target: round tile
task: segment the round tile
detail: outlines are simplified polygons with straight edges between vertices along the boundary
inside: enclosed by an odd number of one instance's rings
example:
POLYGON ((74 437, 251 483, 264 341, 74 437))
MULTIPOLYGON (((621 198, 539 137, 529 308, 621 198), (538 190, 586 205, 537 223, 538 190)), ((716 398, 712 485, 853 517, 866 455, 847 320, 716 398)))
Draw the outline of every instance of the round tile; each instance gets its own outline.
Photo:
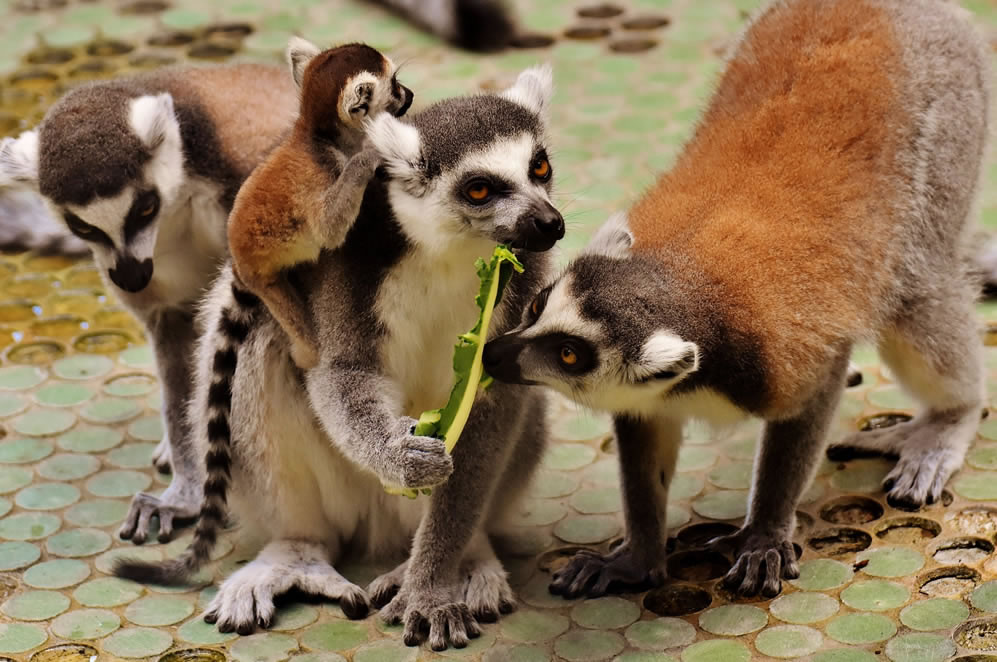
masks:
POLYGON ((0 466, 0 494, 6 494, 18 490, 31 483, 32 477, 32 472, 30 468, 15 466, 0 466))
POLYGON ((623 506, 619 487, 602 487, 581 490, 573 495, 568 503, 582 514, 600 514, 620 512, 623 506))
POLYGON ((177 636, 182 640, 193 644, 202 645, 219 645, 234 640, 240 636, 235 632, 225 633, 219 632, 216 625, 206 623, 200 615, 180 626, 177 630, 177 636))
POLYGON ((940 630, 952 628, 964 622, 969 616, 970 610, 962 601, 942 598, 935 598, 916 602, 900 611, 900 621, 910 629, 922 631, 940 630))
POLYGON ((60 453, 50 457, 38 464, 36 470, 41 477, 51 480, 60 481, 69 481, 81 479, 96 472, 100 467, 100 460, 90 455, 60 453))
POLYGON ((755 648, 763 654, 771 657, 783 659, 803 657, 814 653, 822 646, 823 638, 820 632, 812 628, 799 625, 781 625, 768 628, 759 633, 755 640, 755 648))
POLYGON ((669 486, 668 498, 669 502, 686 500, 694 497, 701 493, 705 486, 704 481, 697 476, 689 474, 675 474, 669 486))
POLYGON ((858 610, 873 611, 882 611, 894 609, 905 604, 910 599, 910 591, 905 587, 899 584, 882 580, 872 580, 853 583, 842 591, 841 600, 848 606, 858 610))
MULTIPOLYGON (((334 621, 313 626, 303 632, 299 636, 301 643, 311 649, 322 651, 334 651, 351 649, 367 641, 368 636, 365 625, 361 622, 341 621, 334 621)), ((246 651, 251 654, 252 649, 246 651)), ((240 642, 248 639, 242 638, 240 642)), ((286 637, 293 642, 292 638, 286 637)))
POLYGON ((41 551, 36 545, 26 542, 0 542, 0 571, 6 571, 17 570, 28 567, 37 561, 41 555, 41 551))
MULTIPOLYGON (((374 642, 360 647, 353 655, 354 662, 415 662, 419 652, 417 648, 406 646, 402 641, 388 639, 374 642)), ((470 645, 474 645, 474 639, 470 645)))
POLYGON ((109 452, 106 457, 108 462, 116 467, 130 469, 144 469, 151 465, 152 455, 157 445, 153 443, 126 443, 109 452))
POLYGON ((713 634, 728 636, 738 636, 761 630, 767 623, 768 617, 765 611, 757 607, 749 605, 723 605, 708 610, 699 616, 699 625, 706 631, 713 634))
POLYGON ((0 653, 21 653, 37 647, 47 641, 48 636, 43 628, 39 625, 20 623, 0 623, 0 653))
POLYGON ((27 487, 18 492, 14 501, 22 508, 32 510, 53 510, 63 508, 78 501, 81 496, 79 489, 72 485, 64 483, 41 483, 27 487))
POLYGON ((567 510, 561 503, 552 500, 524 499, 515 514, 514 523, 520 526, 541 526, 551 524, 563 518, 567 510))
POLYGON ((119 523, 123 520, 129 509, 129 503, 122 501, 115 501, 103 499, 96 499, 76 504, 65 512, 65 517, 68 522, 81 527, 104 527, 119 523))
POLYGON ((582 441, 602 439, 612 434, 612 422, 608 416, 588 411, 581 411, 569 416, 561 418, 553 427, 553 432, 556 438, 568 441, 582 441))
POLYGON ((130 497, 148 488, 153 479, 147 474, 129 470, 118 470, 116 471, 104 471, 90 478, 86 484, 86 490, 97 497, 130 497))
POLYGON ((27 409, 30 404, 28 399, 15 393, 9 393, 0 391, 0 418, 6 418, 20 413, 27 409))
POLYGON ((141 404, 133 400, 107 397, 99 399, 85 406, 81 411, 81 415, 85 420, 96 424, 119 423, 129 420, 139 415, 142 410, 141 404))
POLYGON ((605 597, 585 601, 576 605, 571 612, 571 617, 575 623, 585 628, 598 629, 614 629, 626 626, 637 620, 640 616, 640 608, 632 601, 616 597, 605 597))
POLYGON ((874 613, 849 613, 836 618, 827 625, 826 632, 830 637, 841 643, 853 645, 863 645, 875 643, 887 640, 896 634, 897 627, 888 617, 874 613))
POLYGON ((596 456, 596 451, 589 446, 577 443, 559 443, 551 445, 543 460, 544 464, 548 469, 568 471, 578 469, 592 463, 596 456))
POLYGON ((41 437, 59 434, 70 429, 76 421, 75 413, 66 410, 35 408, 13 420, 12 427, 19 434, 34 437, 41 437))
POLYGON ((714 486, 724 489, 740 489, 745 490, 749 488, 751 484, 753 465, 747 462, 736 462, 717 467, 708 473, 708 479, 714 486))
POLYGON ((698 642, 689 646, 681 652, 681 662, 749 662, 751 654, 743 644, 730 640, 707 640, 698 642))
POLYGON ((61 519, 55 515, 47 513, 17 513, 0 519, 0 537, 9 540, 36 540, 44 538, 58 530, 62 523, 61 519))
POLYGON ((566 631, 571 626, 568 618, 559 614, 551 612, 544 612, 528 609, 521 609, 505 617, 500 620, 501 634, 503 639, 524 643, 539 643, 553 639, 566 631))
POLYGON ((140 597, 144 591, 141 585, 135 582, 114 577, 100 577, 80 585, 73 591, 73 598, 82 605, 88 607, 101 607, 106 608, 115 607, 130 603, 140 597))
POLYGON ((924 566, 924 557, 918 551, 905 547, 894 546, 896 547, 884 547, 868 550, 860 553, 855 557, 859 561, 869 561, 862 569, 865 574, 876 577, 902 577, 916 572, 924 566))
POLYGON ((529 491, 531 496, 539 498, 554 498, 567 496, 575 492, 578 488, 580 480, 571 474, 558 471, 540 470, 534 478, 529 491))
POLYGON ((60 593, 52 591, 36 591, 26 591, 9 599, 0 608, 7 615, 15 619, 25 621, 39 621, 52 619, 67 610, 70 605, 70 599, 60 593))
POLYGON ((839 604, 837 600, 822 593, 802 591, 781 595, 771 603, 769 609, 772 615, 785 622, 800 625, 816 623, 831 617, 839 611, 839 604))
POLYGON ((554 650, 560 657, 571 662, 594 662, 607 659, 622 651, 625 646, 625 640, 620 635, 613 632, 586 630, 573 630, 559 637, 554 644, 554 650))
POLYGON ((78 405, 90 399, 94 394, 92 390, 83 385, 74 383, 53 383, 37 390, 34 395, 36 401, 41 405, 60 407, 66 407, 78 405))
POLYGON ((120 444, 124 437, 123 433, 113 428, 107 427, 96 427, 81 425, 63 435, 58 440, 59 446, 65 450, 80 453, 99 453, 110 449, 120 444))
POLYGON ((84 528, 67 530, 52 536, 46 542, 46 550, 53 555, 63 557, 84 557, 98 554, 108 549, 112 543, 110 535, 98 529, 84 528))
MULTIPOLYGON (((229 651, 233 658, 239 662, 277 662, 287 659, 290 653, 298 648, 298 642, 293 638, 287 635, 274 633, 259 633, 240 638, 229 646, 229 651)), ((316 648, 305 639, 307 632, 302 637, 302 643, 312 648, 316 648)), ((345 623, 349 625, 362 625, 362 623, 345 623)), ((358 642, 345 648, 352 648, 361 642, 358 642)), ((333 622, 325 625, 338 625, 333 622)), ((366 640, 365 632, 362 641, 366 640)))
POLYGON ((748 492, 743 490, 720 490, 702 496, 694 500, 692 504, 693 510, 702 517, 722 520, 743 518, 747 514, 748 492))
POLYGON ((997 580, 993 580, 976 587, 970 596, 970 602, 973 607, 985 612, 997 612, 997 580))
POLYGON ((34 565, 27 569, 23 575, 24 582, 31 587, 42 589, 60 589, 75 585, 85 580, 90 574, 90 568, 85 562, 73 559, 55 559, 34 565))
POLYGON ((194 612, 194 604, 188 599, 176 596, 166 595, 149 595, 129 604, 124 613, 127 619, 133 623, 144 626, 161 626, 174 624, 189 617, 194 612))
POLYGON ((897 637, 888 642, 885 649, 886 655, 892 662, 943 662, 956 654, 956 645, 950 638, 940 635, 922 632, 903 635, 897 637))
POLYGON ((161 440, 164 434, 162 417, 158 415, 140 417, 129 425, 128 430, 129 435, 136 440, 150 442, 157 442, 161 440))
POLYGON ((317 620, 319 612, 316 608, 305 604, 296 603, 291 605, 283 606, 278 609, 274 620, 270 627, 271 630, 284 631, 299 630, 311 624, 317 620))
POLYGON ((147 659, 165 652, 173 643, 173 639, 168 632, 147 628, 125 628, 116 632, 105 640, 102 645, 106 651, 121 658, 140 658, 147 659))
POLYGON ((22 439, 9 440, 0 442, 0 463, 7 464, 23 464, 36 462, 50 455, 53 451, 53 445, 50 441, 38 439, 22 439))
POLYGON ((813 662, 876 662, 880 659, 874 654, 869 651, 856 648, 838 648, 818 652, 813 658, 813 662))
POLYGON ((65 613, 54 620, 51 624, 52 632, 62 638, 75 641, 96 639, 106 636, 120 627, 120 618, 113 612, 102 609, 82 609, 65 613))
POLYGON ((554 527, 554 534, 563 541, 578 544, 592 544, 604 541, 616 535, 620 529, 620 524, 616 516, 600 515, 567 516, 554 527))
POLYGON ((114 397, 134 397, 146 395, 156 389, 158 385, 156 378, 151 375, 143 373, 132 373, 113 377, 106 382, 102 388, 103 392, 114 397))
POLYGON ((47 371, 40 367, 25 365, 13 365, 11 366, 0 367, 0 390, 5 391, 21 391, 29 389, 44 382, 48 375, 47 371))
POLYGON ((696 632, 694 627, 687 622, 679 618, 663 617, 652 620, 643 620, 632 624, 625 632, 625 636, 631 645, 638 648, 650 650, 661 650, 686 646, 695 640, 696 632))
POLYGON ((717 453, 709 448, 697 446, 686 446, 680 451, 676 471, 681 472, 701 471, 710 467, 717 461, 717 453))
POLYGON ((150 345, 143 345, 136 347, 130 348, 121 352, 118 357, 119 362, 131 368, 152 368, 156 365, 152 349, 150 345))
POLYGON ((972 473, 961 472, 952 483, 953 490, 966 499, 982 501, 990 501, 997 500, 997 474, 992 472, 972 473))
POLYGON ((53 362, 52 369, 55 374, 63 379, 78 380, 86 380, 105 375, 113 369, 113 361, 107 357, 94 355, 76 354, 53 362))
POLYGON ((789 582, 798 588, 807 591, 823 591, 832 589, 842 586, 851 580, 854 573, 851 567, 841 562, 830 559, 814 559, 800 562, 800 577, 789 582))

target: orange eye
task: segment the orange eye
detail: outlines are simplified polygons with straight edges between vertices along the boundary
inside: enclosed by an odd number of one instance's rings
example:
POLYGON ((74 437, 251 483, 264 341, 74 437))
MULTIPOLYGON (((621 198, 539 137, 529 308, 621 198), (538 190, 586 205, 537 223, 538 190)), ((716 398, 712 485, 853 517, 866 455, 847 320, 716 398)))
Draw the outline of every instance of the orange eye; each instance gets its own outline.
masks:
POLYGON ((533 173, 537 178, 544 179, 549 175, 551 170, 549 162, 547 159, 541 159, 533 165, 533 173))
POLYGON ((569 347, 565 346, 561 348, 559 357, 562 363, 570 366, 576 364, 578 360, 578 355, 569 347))
POLYGON ((154 202, 149 204, 148 204, 139 212, 140 216, 145 217, 152 215, 156 210, 157 206, 154 202))
POLYGON ((476 182, 468 186, 465 190, 466 195, 472 202, 481 203, 487 201, 491 194, 491 190, 487 184, 480 182, 476 182))
POLYGON ((531 312, 534 316, 538 316, 539 314, 539 304, 537 299, 534 299, 532 303, 530 308, 531 312))

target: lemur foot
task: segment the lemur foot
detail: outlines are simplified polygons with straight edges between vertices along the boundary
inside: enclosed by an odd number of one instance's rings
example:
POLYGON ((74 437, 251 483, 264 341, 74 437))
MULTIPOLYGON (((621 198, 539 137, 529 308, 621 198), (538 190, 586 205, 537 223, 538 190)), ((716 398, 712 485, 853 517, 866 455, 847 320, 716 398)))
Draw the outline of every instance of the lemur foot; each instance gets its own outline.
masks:
POLYGON ((406 560, 387 573, 381 575, 373 580, 369 585, 367 589, 368 594, 374 607, 380 609, 389 603, 397 594, 402 585, 404 579, 404 575, 408 566, 408 560, 406 560))
POLYGON ((453 471, 453 461, 442 440, 430 437, 418 436, 412 433, 417 420, 407 417, 401 417, 395 423, 392 438, 387 445, 381 478, 387 483, 401 487, 415 489, 435 487, 445 481, 453 471))
POLYGON ((732 592, 745 596, 753 596, 759 593, 766 597, 774 597, 782 590, 781 579, 796 579, 800 574, 795 550, 790 540, 775 534, 754 532, 749 529, 742 529, 736 533, 711 540, 707 546, 712 549, 726 549, 733 550, 736 559, 734 565, 723 578, 723 585, 732 592))
POLYGON ((827 456, 834 461, 843 461, 859 457, 882 456, 898 459, 896 465, 883 481, 888 503, 894 508, 913 511, 940 499, 944 487, 950 477, 961 465, 975 433, 979 418, 979 407, 970 407, 951 412, 929 412, 910 421, 887 428, 856 433, 828 447, 827 456))
POLYGON ((403 624, 403 640, 407 646, 418 646, 425 636, 432 650, 441 651, 448 647, 465 648, 471 639, 479 637, 481 630, 468 605, 459 599, 461 595, 461 585, 443 589, 433 589, 413 590, 404 584, 397 594, 380 613, 383 620, 389 624, 403 624))
POLYGON ((172 460, 171 447, 168 436, 164 434, 163 437, 157 445, 152 454, 152 463, 155 469, 162 473, 171 473, 172 469, 172 460))
POLYGON ((268 628, 272 624, 275 613, 274 598, 294 588, 312 595, 319 595, 338 601, 345 615, 351 619, 363 619, 369 611, 369 604, 364 591, 341 576, 328 562, 324 548, 319 544, 297 541, 276 541, 268 544, 254 560, 234 573, 224 581, 202 618, 209 623, 216 623, 221 633, 234 632, 243 635, 252 634, 258 628, 268 628))
POLYGON ((550 592, 568 599, 583 597, 595 598, 605 595, 611 586, 632 590, 641 590, 663 584, 666 577, 665 562, 666 552, 663 546, 659 552, 638 555, 628 543, 624 543, 605 556, 593 550, 583 550, 574 556, 562 569, 555 573, 549 588, 550 592))
POLYGON ((475 619, 480 622, 487 623, 497 622, 500 614, 510 614, 516 607, 514 594, 508 583, 507 574, 498 559, 492 558, 472 561, 461 570, 465 580, 463 590, 464 599, 475 619))
POLYGON ((143 544, 149 535, 152 516, 156 516, 159 522, 157 540, 164 543, 172 539, 175 522, 192 521, 198 516, 203 498, 203 487, 198 483, 184 480, 179 476, 175 476, 168 488, 158 497, 141 491, 134 496, 127 514, 118 532, 119 536, 136 544, 143 544))

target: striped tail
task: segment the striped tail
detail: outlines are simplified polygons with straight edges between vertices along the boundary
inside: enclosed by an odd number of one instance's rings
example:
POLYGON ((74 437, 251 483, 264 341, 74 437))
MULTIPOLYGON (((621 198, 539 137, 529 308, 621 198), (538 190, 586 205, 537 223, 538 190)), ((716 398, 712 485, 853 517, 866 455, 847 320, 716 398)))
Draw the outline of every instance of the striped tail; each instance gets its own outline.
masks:
POLYGON ((232 304, 222 311, 218 332, 218 343, 213 360, 211 384, 208 393, 208 450, 206 456, 206 476, 203 501, 192 543, 178 559, 157 563, 152 563, 123 559, 116 562, 113 572, 116 576, 141 582, 167 586, 186 584, 209 558, 220 531, 224 526, 228 487, 231 476, 231 429, 229 421, 231 412, 233 380, 237 366, 238 350, 248 335, 255 313, 261 302, 255 295, 232 282, 232 304))
POLYGON ((505 0, 377 0, 382 4, 392 9, 435 34, 464 48, 476 51, 493 51, 507 47, 516 35, 515 23, 505 0))

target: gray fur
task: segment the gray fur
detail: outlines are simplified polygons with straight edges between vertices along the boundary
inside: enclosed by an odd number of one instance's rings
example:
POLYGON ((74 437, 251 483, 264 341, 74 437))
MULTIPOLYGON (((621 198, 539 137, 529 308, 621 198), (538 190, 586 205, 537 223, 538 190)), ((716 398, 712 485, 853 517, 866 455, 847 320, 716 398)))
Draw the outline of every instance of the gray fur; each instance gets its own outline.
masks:
MULTIPOLYGON (((892 506, 912 510, 938 499, 947 480, 958 469, 973 438, 983 403, 982 349, 973 310, 975 287, 969 273, 971 218, 988 130, 989 106, 989 53, 956 4, 931 0, 873 0, 888 13, 903 51, 900 57, 908 76, 896 81, 911 118, 893 118, 908 140, 897 157, 895 222, 890 254, 884 263, 867 267, 890 270, 889 287, 878 300, 867 301, 867 327, 831 346, 819 347, 822 367, 807 375, 806 395, 779 412, 768 408, 772 357, 784 357, 791 348, 767 346, 772 341, 740 329, 731 308, 752 303, 737 300, 681 250, 660 250, 648 258, 614 218, 599 235, 588 252, 572 264, 555 284, 546 307, 554 306, 562 326, 526 311, 520 328, 486 347, 486 366, 494 378, 550 385, 579 401, 645 420, 644 427, 661 418, 720 417, 720 413, 764 415, 766 422, 757 460, 748 518, 739 532, 713 544, 733 547, 737 560, 724 582, 737 593, 776 595, 783 579, 798 575, 790 540, 796 504, 811 478, 826 442, 828 425, 846 379, 848 353, 853 343, 873 339, 899 384, 919 401, 922 409, 911 422, 883 430, 861 432, 829 447, 834 460, 872 453, 899 458, 883 485, 892 506), (647 359, 641 348, 662 331, 673 335, 676 349, 685 340, 699 347, 698 368, 683 375, 662 364, 662 379, 648 383, 632 379, 647 359), (555 359, 563 341, 554 331, 587 343, 596 359, 583 370, 565 368, 555 359)), ((560 572, 551 588, 569 595, 600 595, 611 581, 644 581, 660 568, 660 559, 633 561, 628 549, 621 558, 586 552, 560 572)), ((631 433, 624 427, 620 440, 629 540, 644 530, 655 531, 654 518, 635 500, 654 504, 658 495, 639 464, 650 464, 646 456, 631 452, 631 433)), ((783 8, 809 0, 783 0, 771 6, 783 8)), ((645 546, 660 549, 662 537, 645 546)))

